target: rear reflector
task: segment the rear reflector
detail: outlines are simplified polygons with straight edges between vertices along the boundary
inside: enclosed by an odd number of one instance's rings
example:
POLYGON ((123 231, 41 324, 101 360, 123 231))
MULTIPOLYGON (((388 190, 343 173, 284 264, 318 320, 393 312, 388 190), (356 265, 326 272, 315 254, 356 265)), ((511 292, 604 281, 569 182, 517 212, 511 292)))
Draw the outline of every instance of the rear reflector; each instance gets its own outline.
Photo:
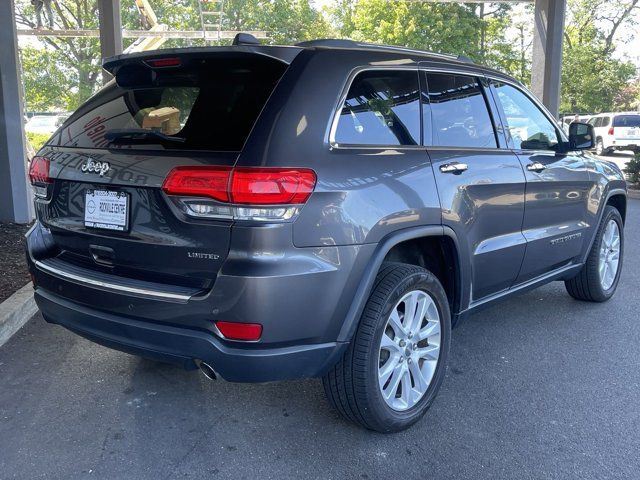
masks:
POLYGON ((31 161, 29 169, 29 178, 32 185, 41 184, 47 184, 52 182, 49 175, 50 167, 50 162, 47 158, 35 156, 31 161))
POLYGON ((260 339, 262 332, 262 325, 253 323, 241 323, 233 322, 217 321, 215 324, 223 336, 228 339, 247 341, 255 341, 260 339))
POLYGON ((221 202, 243 205, 297 205, 305 203, 313 191, 316 183, 316 175, 314 171, 309 169, 286 168, 216 167, 177 167, 170 172, 163 185, 163 189, 168 195, 195 196, 212 198, 221 202))

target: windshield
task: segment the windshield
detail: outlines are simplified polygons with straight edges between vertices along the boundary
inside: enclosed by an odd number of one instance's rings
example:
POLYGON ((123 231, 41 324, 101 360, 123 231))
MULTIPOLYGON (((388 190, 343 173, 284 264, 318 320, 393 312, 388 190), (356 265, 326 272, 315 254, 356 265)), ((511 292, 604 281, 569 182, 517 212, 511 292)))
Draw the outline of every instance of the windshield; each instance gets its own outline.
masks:
POLYGON ((80 116, 74 115, 64 126, 58 139, 59 145, 67 147, 145 149, 151 148, 180 149, 200 149, 222 151, 240 151, 263 107, 287 65, 270 60, 267 66, 264 59, 250 58, 242 62, 204 61, 196 67, 188 69, 177 68, 161 71, 152 85, 146 85, 142 82, 126 82, 127 87, 114 86, 98 94, 95 99, 95 106, 80 116))
POLYGON ((621 115, 615 117, 613 123, 613 127, 640 127, 640 115, 621 115))

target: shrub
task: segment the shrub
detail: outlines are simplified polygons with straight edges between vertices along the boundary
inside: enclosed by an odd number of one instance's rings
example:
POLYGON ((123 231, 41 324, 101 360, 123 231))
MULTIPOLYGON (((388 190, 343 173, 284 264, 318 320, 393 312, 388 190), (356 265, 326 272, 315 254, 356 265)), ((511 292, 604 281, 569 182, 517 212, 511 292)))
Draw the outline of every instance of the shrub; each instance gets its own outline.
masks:
POLYGON ((46 134, 39 133, 27 132, 26 135, 28 141, 32 147, 36 153, 45 143, 49 139, 50 135, 46 134))
POLYGON ((636 153, 633 158, 629 161, 623 171, 627 174, 628 179, 631 183, 640 184, 640 153, 636 153))

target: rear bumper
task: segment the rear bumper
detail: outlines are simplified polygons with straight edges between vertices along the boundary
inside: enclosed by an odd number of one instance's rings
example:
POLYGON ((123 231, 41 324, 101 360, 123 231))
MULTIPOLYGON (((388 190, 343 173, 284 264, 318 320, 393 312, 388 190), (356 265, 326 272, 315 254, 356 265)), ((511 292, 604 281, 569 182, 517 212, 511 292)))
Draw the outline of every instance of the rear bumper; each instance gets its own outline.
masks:
POLYGON ((261 382, 319 376, 323 374, 335 363, 346 347, 343 343, 332 343, 292 346, 279 348, 234 348, 225 344, 209 332, 133 319, 94 310, 59 297, 41 288, 35 290, 35 299, 46 321, 60 325, 84 337, 102 345, 132 354, 179 365, 188 369, 196 368, 195 360, 200 360, 209 364, 224 380, 236 382, 261 382))
POLYGON ((636 149, 640 148, 640 139, 614 139, 610 147, 616 150, 636 149))

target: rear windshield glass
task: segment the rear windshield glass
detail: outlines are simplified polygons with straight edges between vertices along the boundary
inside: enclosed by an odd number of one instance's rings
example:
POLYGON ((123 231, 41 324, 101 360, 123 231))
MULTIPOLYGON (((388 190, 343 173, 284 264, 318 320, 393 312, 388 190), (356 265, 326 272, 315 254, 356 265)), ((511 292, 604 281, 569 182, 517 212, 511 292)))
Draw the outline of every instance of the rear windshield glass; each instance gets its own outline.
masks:
POLYGON ((54 143, 60 146, 84 148, 186 149, 226 151, 240 151, 261 111, 275 86, 286 69, 286 65, 280 62, 260 57, 238 60, 201 60, 193 65, 156 71, 152 78, 144 72, 145 67, 137 66, 138 71, 126 77, 126 87, 116 86, 103 90, 89 103, 90 109, 83 108, 66 123, 54 143))
POLYGON ((613 124, 614 127, 640 127, 640 115, 622 115, 614 117, 613 124))

